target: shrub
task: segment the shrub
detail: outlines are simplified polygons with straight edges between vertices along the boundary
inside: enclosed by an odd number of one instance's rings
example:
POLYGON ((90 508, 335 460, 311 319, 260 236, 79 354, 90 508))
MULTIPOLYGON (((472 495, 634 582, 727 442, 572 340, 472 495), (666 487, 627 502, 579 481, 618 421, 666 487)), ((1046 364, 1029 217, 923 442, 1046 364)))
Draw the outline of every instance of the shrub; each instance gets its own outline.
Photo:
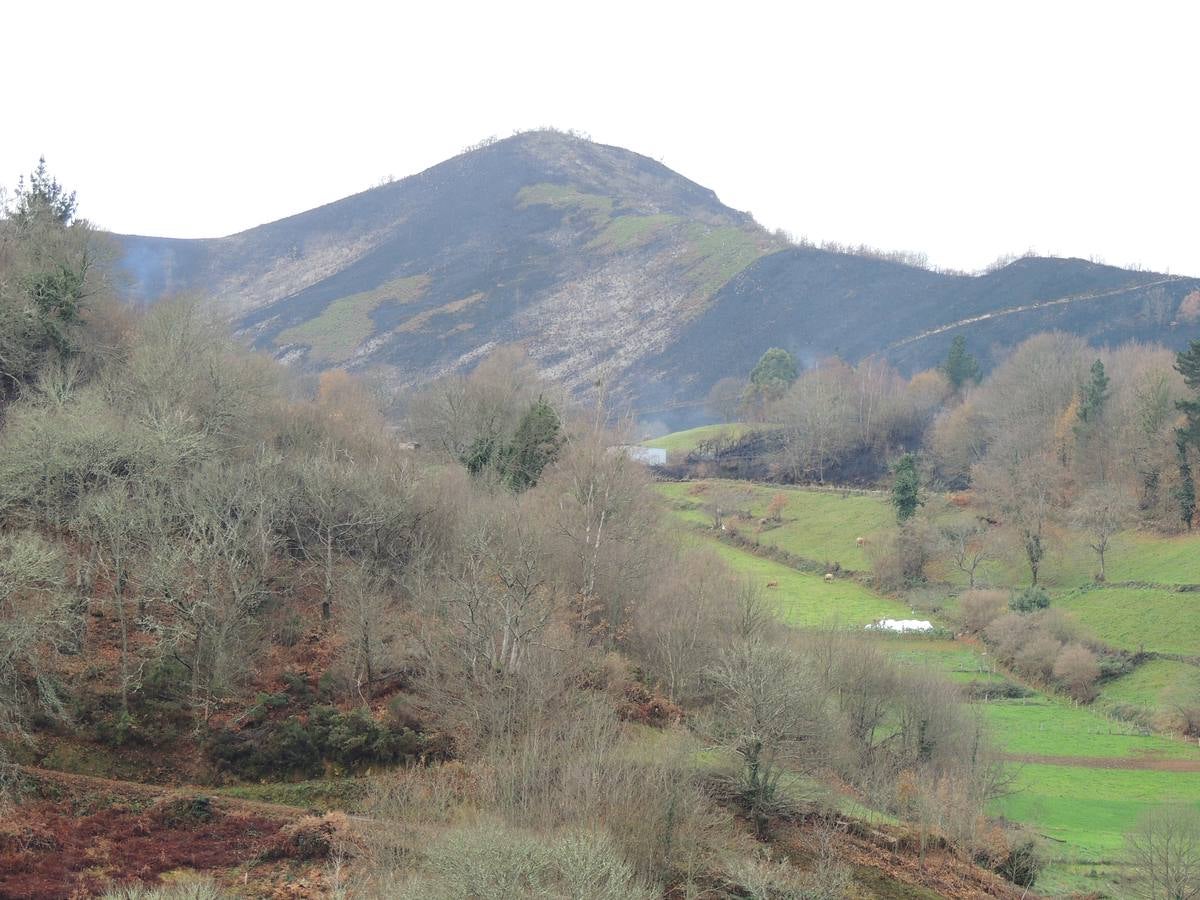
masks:
POLYGON ((848 868, 831 859, 820 859, 812 872, 805 872, 796 868, 786 859, 773 860, 765 856, 742 861, 729 871, 729 877, 737 886, 736 896, 746 897, 750 900, 839 900, 847 896, 851 883, 851 874, 848 868))
POLYGON ((1021 832, 1010 838, 1007 850, 994 864, 994 870, 1008 881, 1026 888, 1034 885, 1044 865, 1043 859, 1036 838, 1031 835, 1021 832))
POLYGON ((1100 666, 1094 653, 1079 644, 1071 644, 1064 648, 1059 654, 1054 664, 1053 671, 1054 677, 1074 699, 1081 701, 1089 701, 1095 697, 1095 684, 1100 674, 1100 666))
POLYGON ((127 885, 110 890, 103 895, 102 900, 221 900, 229 895, 214 879, 207 876, 193 876, 167 885, 127 885))
POLYGON ((1017 651, 1014 661, 1017 668, 1028 676, 1045 680, 1051 676, 1062 646, 1059 641, 1049 635, 1038 634, 1017 651))
POLYGON ((1042 588, 1035 586, 1029 586, 1018 592, 1014 592, 1009 601, 1009 606, 1014 612, 1029 613, 1045 609, 1050 605, 1049 595, 1042 588))
POLYGON ((1004 614, 1009 605, 1007 595, 1004 591, 975 589, 967 591, 959 596, 959 619, 965 631, 975 634, 982 633, 990 624, 1004 614))
POLYGON ((1012 662, 1020 650, 1032 637, 1036 631, 1036 626, 1030 617, 1011 612, 1000 617, 987 626, 985 633, 987 641, 995 648, 996 655, 1003 661, 1012 662))
POLYGON ((358 846, 345 813, 332 812, 319 816, 305 816, 281 828, 262 855, 268 859, 323 860, 336 855, 355 856, 358 846))
POLYGON ((585 897, 597 900, 647 900, 656 895, 638 883, 631 866, 617 852, 604 833, 572 832, 552 840, 529 832, 486 824, 457 830, 428 849, 423 871, 386 888, 383 895, 412 900, 456 900, 463 897, 487 897, 493 900, 522 900, 529 897, 585 897))
POLYGON ((374 764, 391 764, 417 758, 422 749, 422 737, 407 728, 376 722, 365 709, 343 714, 332 707, 318 706, 311 709, 306 720, 293 715, 280 722, 268 722, 241 731, 223 730, 213 735, 208 744, 208 755, 217 768, 242 778, 256 780, 269 777, 317 777, 322 775, 326 761, 351 770, 374 764))
POLYGON ((188 827, 211 821, 214 816, 211 799, 206 796, 167 797, 157 801, 148 811, 149 816, 159 825, 166 828, 188 827))
POLYGON ((998 682, 993 681, 973 680, 966 685, 965 692, 967 697, 972 700, 981 700, 985 701, 1005 699, 1023 699, 1033 696, 1035 692, 1024 686, 1007 680, 998 682))
POLYGON ((867 545, 866 551, 871 563, 876 586, 883 591, 896 591, 924 581, 925 567, 933 557, 936 545, 934 532, 923 519, 915 518, 907 521, 889 535, 873 541, 867 545))

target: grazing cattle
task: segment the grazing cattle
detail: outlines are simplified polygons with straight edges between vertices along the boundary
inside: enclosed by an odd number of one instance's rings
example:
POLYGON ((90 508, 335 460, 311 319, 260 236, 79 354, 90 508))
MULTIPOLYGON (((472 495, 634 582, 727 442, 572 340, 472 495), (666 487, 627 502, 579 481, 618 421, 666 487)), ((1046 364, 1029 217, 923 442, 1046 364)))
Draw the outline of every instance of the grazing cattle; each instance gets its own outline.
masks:
POLYGON ((778 588, 778 580, 773 580, 766 583, 766 588, 778 588))
POLYGON ((856 538, 856 545, 858 548, 862 548, 865 546, 866 540, 864 537, 860 536, 856 538))
POLYGON ((830 583, 834 581, 834 574, 830 572, 824 574, 824 579, 826 583, 830 583))

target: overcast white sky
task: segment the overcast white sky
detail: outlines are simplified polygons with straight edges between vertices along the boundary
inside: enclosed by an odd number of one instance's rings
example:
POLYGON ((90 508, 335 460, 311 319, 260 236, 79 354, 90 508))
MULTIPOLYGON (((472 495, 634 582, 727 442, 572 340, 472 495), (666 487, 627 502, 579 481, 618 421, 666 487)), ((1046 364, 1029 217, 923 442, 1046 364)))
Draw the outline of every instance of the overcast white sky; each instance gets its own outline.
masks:
POLYGON ((1200 4, 1069 2, 832 3, 676 2, 430 3, 70 3, 23 0, 1 12, 3 82, 0 182, 10 186, 44 154, 59 180, 78 190, 81 213, 112 230, 182 237, 223 235, 291 214, 438 163, 483 137, 551 123, 644 153, 716 191, 723 201, 798 236, 926 252, 934 264, 975 270, 1002 254, 1033 249, 1200 276, 1200 126, 1200 4))

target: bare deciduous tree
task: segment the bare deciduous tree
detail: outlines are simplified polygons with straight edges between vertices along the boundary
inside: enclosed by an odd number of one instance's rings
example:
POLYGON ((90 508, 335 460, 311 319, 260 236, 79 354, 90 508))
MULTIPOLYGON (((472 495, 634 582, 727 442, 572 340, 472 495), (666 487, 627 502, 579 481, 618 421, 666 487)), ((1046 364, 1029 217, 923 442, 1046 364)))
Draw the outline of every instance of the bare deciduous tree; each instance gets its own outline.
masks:
POLYGON ((33 533, 0 534, 0 735, 11 737, 21 735, 26 715, 35 709, 56 717, 65 716, 65 708, 47 666, 59 640, 66 635, 72 619, 70 605, 63 589, 65 580, 65 562, 61 550, 33 533))
POLYGON ((764 833, 770 816, 780 801, 780 780, 786 770, 802 770, 816 758, 823 717, 822 700, 804 669, 802 660, 786 649, 754 643, 738 646, 726 652, 709 674, 717 694, 720 712, 718 726, 743 763, 738 783, 739 792, 760 834, 764 833))
POLYGON ((1100 483, 1088 489, 1076 502, 1071 511, 1072 522, 1079 528, 1087 532, 1090 538, 1089 546, 1097 555, 1099 568, 1095 580, 1102 582, 1106 579, 1105 557, 1112 538, 1128 526, 1132 518, 1134 505, 1122 486, 1109 483, 1100 483))
POLYGON ((1193 807, 1182 803, 1153 808, 1140 817, 1135 829, 1126 836, 1128 857, 1134 872, 1133 890, 1147 900, 1194 900, 1200 896, 1200 813, 1193 807))
POLYGON ((993 549, 990 526, 974 517, 968 518, 962 517, 944 525, 941 529, 942 542, 955 566, 968 577, 968 588, 975 589, 977 573, 979 566, 992 557, 993 549))

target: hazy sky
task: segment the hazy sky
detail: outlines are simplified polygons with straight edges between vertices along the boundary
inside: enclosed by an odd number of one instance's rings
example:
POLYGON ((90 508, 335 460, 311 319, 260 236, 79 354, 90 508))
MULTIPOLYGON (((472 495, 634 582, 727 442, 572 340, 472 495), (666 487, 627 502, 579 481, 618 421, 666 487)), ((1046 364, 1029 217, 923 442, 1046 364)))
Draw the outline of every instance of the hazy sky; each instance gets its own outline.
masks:
POLYGON ((675 2, 431 3, 55 3, 6 4, 0 66, 4 74, 0 182, 10 186, 44 153, 58 179, 79 191, 81 213, 112 230, 183 237, 223 235, 306 209, 439 162, 481 138, 551 124, 645 153, 716 191, 723 201, 798 236, 925 252, 934 264, 970 269, 1026 248, 1200 275, 1200 45, 1200 4, 1073 2, 831 3, 675 2))

